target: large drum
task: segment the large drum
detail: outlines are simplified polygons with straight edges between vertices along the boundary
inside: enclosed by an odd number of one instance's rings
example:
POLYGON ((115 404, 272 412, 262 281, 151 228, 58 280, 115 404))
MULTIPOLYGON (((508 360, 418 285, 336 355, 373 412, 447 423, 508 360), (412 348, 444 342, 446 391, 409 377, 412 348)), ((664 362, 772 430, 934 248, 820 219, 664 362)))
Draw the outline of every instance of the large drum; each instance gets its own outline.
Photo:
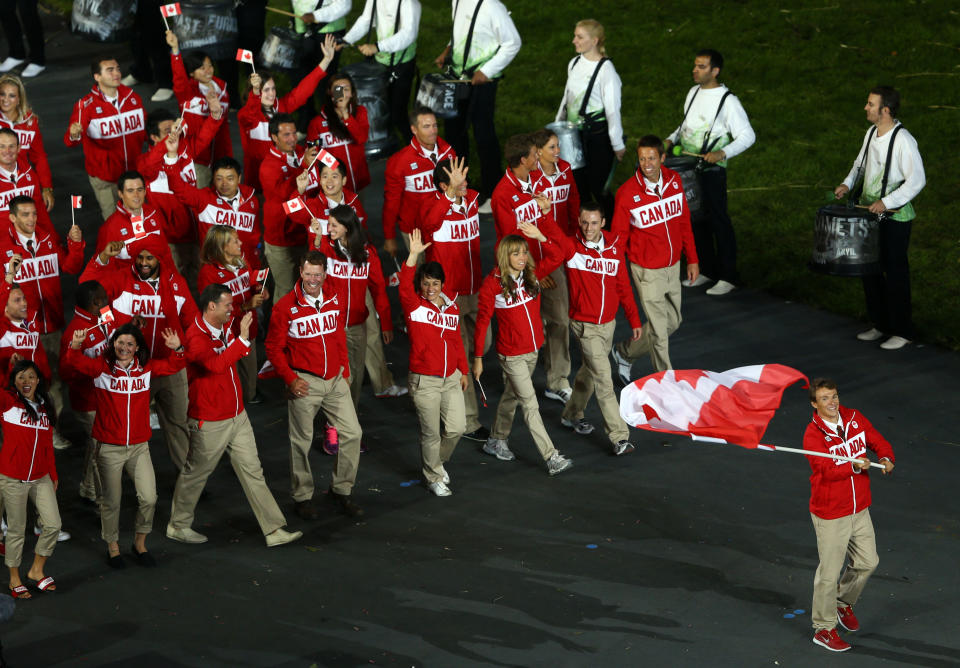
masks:
POLYGON ((441 83, 448 78, 440 73, 430 73, 423 76, 416 96, 416 102, 431 109, 438 118, 448 119, 457 117, 457 85, 470 85, 468 84, 441 83))
POLYGON ((564 121, 557 121, 547 125, 546 129, 557 135, 559 143, 560 157, 571 165, 571 169, 579 169, 585 167, 586 163, 582 145, 580 130, 577 124, 564 121))
POLYGON ((809 267, 816 272, 838 276, 862 276, 880 273, 879 252, 879 224, 876 216, 865 210, 852 208, 837 204, 832 204, 820 208, 817 212, 814 234, 814 249, 809 267))
POLYGON ((270 70, 282 70, 291 71, 296 70, 299 64, 302 41, 302 37, 292 30, 282 27, 272 27, 264 42, 259 55, 259 62, 263 68, 270 70))
POLYGON ((180 49, 184 51, 199 49, 207 53, 212 60, 231 60, 235 58, 237 47, 237 35, 238 27, 233 0, 227 0, 200 2, 191 2, 187 0, 181 0, 182 15, 168 19, 170 27, 178 37, 180 49))
POLYGON ((136 3, 125 0, 74 0, 71 15, 71 29, 74 33, 91 40, 102 42, 122 42, 128 40, 132 36, 136 3))
POLYGON ((354 81, 357 103, 366 107, 370 128, 365 153, 370 160, 387 155, 395 148, 395 141, 390 129, 389 108, 387 100, 388 68, 372 59, 350 64, 341 69, 349 74, 354 81))
POLYGON ((703 214, 702 191, 697 170, 698 158, 687 156, 668 156, 663 164, 668 168, 677 172, 681 179, 691 219, 697 218, 703 214))

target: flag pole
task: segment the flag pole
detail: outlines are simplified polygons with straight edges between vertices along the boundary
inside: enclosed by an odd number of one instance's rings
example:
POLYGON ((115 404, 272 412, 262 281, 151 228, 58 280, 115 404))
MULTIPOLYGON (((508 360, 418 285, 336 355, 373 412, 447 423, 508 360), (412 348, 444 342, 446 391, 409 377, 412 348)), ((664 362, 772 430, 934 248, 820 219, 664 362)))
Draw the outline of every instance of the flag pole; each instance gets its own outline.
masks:
MULTIPOLYGON (((830 453, 826 453, 794 448, 761 444, 756 447, 759 449, 781 452, 786 452, 828 458, 835 460, 851 462, 860 462, 865 458, 859 458, 834 455, 830 453)), ((722 439, 691 434, 691 439, 695 441, 708 442, 722 444, 732 444, 722 439)), ((870 467, 885 469, 884 465, 876 462, 870 462, 870 467)))

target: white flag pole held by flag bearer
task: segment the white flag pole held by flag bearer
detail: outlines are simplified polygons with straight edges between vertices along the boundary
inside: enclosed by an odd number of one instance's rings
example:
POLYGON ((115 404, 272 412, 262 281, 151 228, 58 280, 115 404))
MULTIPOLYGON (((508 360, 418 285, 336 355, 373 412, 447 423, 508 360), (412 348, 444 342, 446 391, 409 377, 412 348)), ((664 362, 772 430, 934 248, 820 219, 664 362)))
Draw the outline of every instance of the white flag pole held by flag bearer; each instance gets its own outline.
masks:
MULTIPOLYGON (((801 449, 760 444, 760 440, 781 401, 782 395, 786 388, 798 381, 809 382, 804 374, 787 366, 776 364, 766 364, 735 368, 722 372, 699 370, 672 370, 656 373, 635 381, 623 389, 620 399, 620 414, 629 425, 652 431, 685 435, 696 441, 737 445, 744 447, 830 458, 836 461, 862 462, 866 457, 850 457, 801 449)), ((870 467, 885 468, 882 464, 870 462, 870 467)))

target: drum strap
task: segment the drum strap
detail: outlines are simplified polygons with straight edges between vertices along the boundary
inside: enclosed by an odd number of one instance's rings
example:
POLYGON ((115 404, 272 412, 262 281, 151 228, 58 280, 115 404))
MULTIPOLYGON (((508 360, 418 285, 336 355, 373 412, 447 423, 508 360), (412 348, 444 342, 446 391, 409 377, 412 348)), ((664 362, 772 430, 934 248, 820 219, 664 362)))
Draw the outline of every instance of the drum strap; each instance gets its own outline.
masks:
POLYGON ((854 190, 850 194, 848 201, 854 203, 858 203, 863 190, 863 180, 865 164, 870 144, 876 132, 876 125, 871 128, 861 156, 860 157, 859 164, 855 181, 854 190))
POLYGON ((711 143, 709 142, 712 131, 718 117, 724 105, 725 101, 732 93, 728 90, 723 95, 718 106, 713 120, 705 136, 699 153, 704 154, 710 151, 720 138, 719 136, 711 143))
POLYGON ((888 179, 890 168, 892 163, 894 144, 897 133, 903 128, 902 124, 898 124, 893 130, 889 143, 882 180, 880 197, 883 198, 887 194, 888 179))
MULTIPOLYGON (((477 4, 470 23, 466 40, 461 67, 461 71, 465 74, 467 74, 466 66, 468 59, 476 24, 483 0, 478 0, 477 4)), ((454 8, 454 18, 456 14, 459 4, 459 0, 454 8)), ((453 35, 451 32, 451 44, 453 44, 453 35)))
MULTIPOLYGON (((584 95, 578 115, 581 119, 585 117, 589 99, 593 89, 600 70, 602 66, 609 58, 603 56, 598 63, 590 79, 584 95)), ((574 65, 575 66, 580 57, 578 55, 574 65)))

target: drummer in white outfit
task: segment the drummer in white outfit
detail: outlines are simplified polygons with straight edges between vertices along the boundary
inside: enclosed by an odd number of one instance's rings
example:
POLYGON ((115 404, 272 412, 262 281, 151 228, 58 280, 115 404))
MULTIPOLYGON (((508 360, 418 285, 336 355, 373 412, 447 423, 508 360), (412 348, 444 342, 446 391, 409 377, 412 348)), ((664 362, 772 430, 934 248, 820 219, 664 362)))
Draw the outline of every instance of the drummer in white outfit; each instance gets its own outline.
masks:
POLYGON ((612 193, 606 192, 606 184, 615 163, 624 157, 625 146, 621 121, 621 81, 611 60, 607 58, 604 45, 605 33, 603 26, 595 20, 587 19, 578 22, 575 27, 573 42, 577 54, 568 65, 568 78, 556 120, 576 123, 582 127, 581 134, 586 165, 573 171, 581 201, 595 200, 603 206, 606 220, 612 220, 614 199, 612 193))

